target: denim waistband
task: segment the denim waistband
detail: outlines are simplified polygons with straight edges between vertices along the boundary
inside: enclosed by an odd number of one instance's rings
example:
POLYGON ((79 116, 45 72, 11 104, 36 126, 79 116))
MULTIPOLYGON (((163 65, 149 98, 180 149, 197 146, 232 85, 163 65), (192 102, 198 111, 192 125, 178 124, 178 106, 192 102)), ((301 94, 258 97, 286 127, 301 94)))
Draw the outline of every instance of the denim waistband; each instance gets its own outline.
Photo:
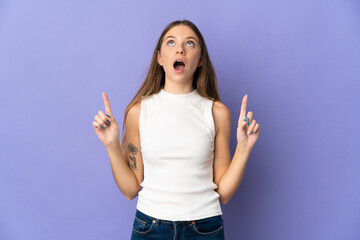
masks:
MULTIPOLYGON (((192 220, 180 221, 174 221, 159 219, 148 215, 144 213, 137 209, 136 212, 136 216, 145 217, 150 218, 148 219, 155 220, 160 222, 169 223, 181 223, 190 224, 195 222, 193 221, 199 221, 203 219, 192 220)), ((213 216, 210 218, 216 218, 214 217, 222 218, 222 216, 220 215, 215 215, 217 216, 213 216)))

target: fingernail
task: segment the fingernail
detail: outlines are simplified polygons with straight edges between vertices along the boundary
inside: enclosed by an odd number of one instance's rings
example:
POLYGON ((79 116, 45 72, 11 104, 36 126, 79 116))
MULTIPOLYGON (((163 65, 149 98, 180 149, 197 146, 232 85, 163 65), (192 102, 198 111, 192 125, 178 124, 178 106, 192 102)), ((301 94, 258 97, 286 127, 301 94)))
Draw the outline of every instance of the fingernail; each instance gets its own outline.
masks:
POLYGON ((101 125, 100 124, 101 129, 103 129, 105 128, 101 125))
POLYGON ((108 117, 111 117, 107 114, 104 114, 108 117))
POLYGON ((250 122, 248 120, 247 124, 248 126, 250 122))
POLYGON ((247 121, 248 117, 247 117, 243 120, 246 121, 247 121))
POLYGON ((107 119, 106 123, 109 124, 109 121, 107 119))
POLYGON ((249 134, 252 135, 254 133, 252 132, 249 134))

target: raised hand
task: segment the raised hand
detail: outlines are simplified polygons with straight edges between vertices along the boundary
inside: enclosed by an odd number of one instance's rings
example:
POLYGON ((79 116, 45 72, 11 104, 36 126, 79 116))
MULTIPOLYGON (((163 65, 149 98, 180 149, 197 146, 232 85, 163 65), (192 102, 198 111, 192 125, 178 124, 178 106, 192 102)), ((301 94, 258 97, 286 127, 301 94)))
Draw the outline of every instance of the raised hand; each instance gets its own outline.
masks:
POLYGON ((241 106, 241 110, 239 120, 238 119, 237 137, 238 145, 242 147, 251 151, 258 138, 260 130, 260 126, 256 121, 256 120, 251 118, 253 118, 253 113, 249 111, 246 118, 245 119, 247 103, 248 98, 247 93, 243 98, 241 106))
POLYGON ((102 95, 104 102, 105 106, 106 114, 102 111, 98 111, 98 115, 95 115, 95 121, 93 121, 93 126, 96 133, 101 142, 103 143, 105 147, 107 147, 117 142, 118 141, 120 142, 119 138, 120 134, 119 130, 119 126, 114 117, 112 113, 110 105, 109 100, 106 94, 103 91, 102 95))

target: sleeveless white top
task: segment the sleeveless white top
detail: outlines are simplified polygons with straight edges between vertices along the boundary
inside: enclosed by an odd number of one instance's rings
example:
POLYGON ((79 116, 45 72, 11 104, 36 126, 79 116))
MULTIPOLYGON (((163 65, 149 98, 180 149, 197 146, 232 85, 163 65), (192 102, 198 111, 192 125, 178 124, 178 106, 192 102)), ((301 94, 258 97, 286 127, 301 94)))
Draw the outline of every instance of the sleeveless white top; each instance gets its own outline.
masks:
POLYGON ((140 145, 144 168, 144 179, 141 184, 142 188, 138 194, 137 209, 150 216, 160 219, 172 221, 183 221, 196 220, 222 214, 219 199, 219 194, 214 190, 218 187, 213 181, 213 166, 215 129, 212 111, 213 101, 199 95, 196 90, 186 94, 172 94, 161 89, 158 93, 146 97, 141 100, 141 109, 139 119, 140 145))

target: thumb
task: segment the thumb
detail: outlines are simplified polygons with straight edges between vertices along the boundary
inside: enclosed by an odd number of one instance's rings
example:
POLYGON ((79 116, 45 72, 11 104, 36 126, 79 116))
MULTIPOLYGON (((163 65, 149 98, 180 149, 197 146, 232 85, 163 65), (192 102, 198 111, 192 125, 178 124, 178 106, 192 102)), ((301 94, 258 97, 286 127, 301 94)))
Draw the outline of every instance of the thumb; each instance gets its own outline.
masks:
POLYGON ((102 94, 104 102, 106 114, 110 115, 110 117, 114 117, 113 116, 111 109, 109 100, 107 96, 103 91, 102 94))

